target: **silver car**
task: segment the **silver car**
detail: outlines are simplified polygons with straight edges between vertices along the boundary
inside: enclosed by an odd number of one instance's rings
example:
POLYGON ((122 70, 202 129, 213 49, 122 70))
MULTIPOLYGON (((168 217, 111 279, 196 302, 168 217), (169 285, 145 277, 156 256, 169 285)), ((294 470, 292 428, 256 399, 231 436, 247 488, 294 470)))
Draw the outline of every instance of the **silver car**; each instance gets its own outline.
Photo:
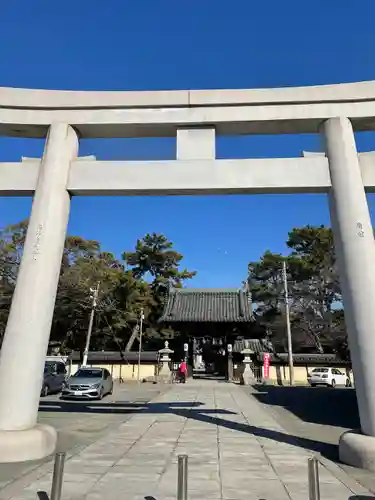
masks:
POLYGON ((113 390, 113 380, 111 374, 104 368, 80 367, 76 373, 67 380, 62 391, 62 398, 97 399, 101 399, 108 394, 112 394, 113 390))

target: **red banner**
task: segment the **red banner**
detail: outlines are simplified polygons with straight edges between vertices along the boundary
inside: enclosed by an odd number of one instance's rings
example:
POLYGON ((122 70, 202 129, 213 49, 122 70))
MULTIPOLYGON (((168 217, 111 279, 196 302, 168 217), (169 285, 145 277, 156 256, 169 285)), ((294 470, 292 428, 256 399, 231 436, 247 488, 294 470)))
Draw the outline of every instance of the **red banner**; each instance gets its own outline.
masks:
POLYGON ((270 354, 268 353, 264 353, 263 371, 263 374, 264 378, 269 378, 270 360, 270 354))

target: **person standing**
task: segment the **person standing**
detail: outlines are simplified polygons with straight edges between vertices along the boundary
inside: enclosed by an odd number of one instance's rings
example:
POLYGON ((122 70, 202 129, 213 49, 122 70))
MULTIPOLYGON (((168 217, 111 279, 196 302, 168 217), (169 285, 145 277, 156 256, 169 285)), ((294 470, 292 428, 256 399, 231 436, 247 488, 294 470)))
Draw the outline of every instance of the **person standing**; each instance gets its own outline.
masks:
POLYGON ((187 365, 185 361, 186 360, 182 360, 179 368, 180 380, 181 383, 185 383, 186 382, 187 372, 187 365))

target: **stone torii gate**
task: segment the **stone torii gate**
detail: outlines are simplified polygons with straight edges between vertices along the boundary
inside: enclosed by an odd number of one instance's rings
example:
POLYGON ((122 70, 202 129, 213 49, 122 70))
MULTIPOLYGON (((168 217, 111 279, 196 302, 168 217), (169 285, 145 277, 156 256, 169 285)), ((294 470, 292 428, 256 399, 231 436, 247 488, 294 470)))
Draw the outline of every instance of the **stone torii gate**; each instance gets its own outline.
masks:
POLYGON ((273 193, 328 193, 331 217, 337 253, 361 424, 361 433, 349 432, 340 439, 340 455, 343 461, 375 470, 375 378, 375 245, 365 193, 375 191, 375 155, 357 153, 353 131, 375 130, 375 82, 312 87, 251 90, 214 90, 135 92, 85 92, 0 88, 0 135, 46 138, 43 158, 39 160, 0 164, 0 195, 34 197, 25 246, 0 357, 0 462, 21 461, 40 458, 54 452, 57 432, 49 426, 36 424, 44 361, 49 338, 64 242, 68 223, 71 195, 185 195, 273 193), (321 133, 325 138, 326 156, 280 159, 216 160, 215 155, 215 135, 321 133), (77 158, 79 138, 128 137, 167 137, 177 136, 177 159, 172 161, 124 162, 95 161, 77 158))

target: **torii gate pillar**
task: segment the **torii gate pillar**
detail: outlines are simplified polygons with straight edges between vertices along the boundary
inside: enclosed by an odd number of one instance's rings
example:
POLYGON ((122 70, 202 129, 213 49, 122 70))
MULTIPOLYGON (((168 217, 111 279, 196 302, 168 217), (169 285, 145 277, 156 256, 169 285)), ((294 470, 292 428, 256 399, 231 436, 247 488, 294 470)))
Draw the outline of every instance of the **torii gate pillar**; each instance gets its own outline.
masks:
POLYGON ((340 459, 345 463, 375 471, 375 337, 374 333, 375 315, 375 246, 372 226, 360 169, 354 134, 350 120, 342 117, 328 119, 323 125, 332 187, 329 193, 330 214, 335 243, 336 254, 344 305, 345 320, 348 335, 362 432, 348 432, 341 437, 339 447, 340 459))
POLYGON ((57 435, 55 428, 36 423, 43 377, 43 371, 48 345, 70 209, 70 195, 66 189, 71 161, 76 158, 78 150, 78 138, 72 127, 64 123, 55 123, 50 126, 40 169, 22 258, 0 356, 0 462, 17 462, 44 458, 55 450, 57 435))

